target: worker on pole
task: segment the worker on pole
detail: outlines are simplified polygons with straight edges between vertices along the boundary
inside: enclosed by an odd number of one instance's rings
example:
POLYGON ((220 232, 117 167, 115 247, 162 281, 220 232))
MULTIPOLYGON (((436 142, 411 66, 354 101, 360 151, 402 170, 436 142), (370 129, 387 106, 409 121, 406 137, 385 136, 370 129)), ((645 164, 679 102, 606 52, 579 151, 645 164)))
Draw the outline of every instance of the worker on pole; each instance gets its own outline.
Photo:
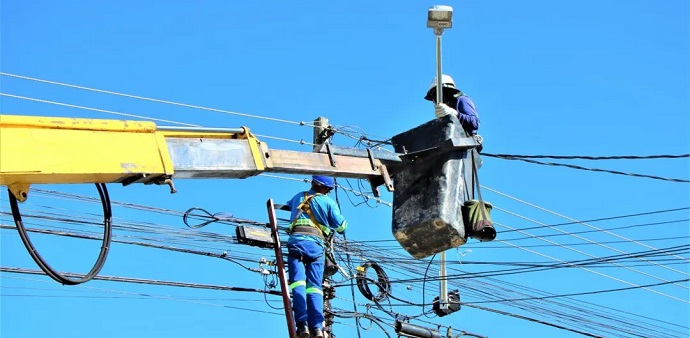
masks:
POLYGON ((286 203, 290 208, 291 212, 288 244, 288 258, 289 282, 292 293, 292 302, 298 337, 303 338, 313 337, 318 338, 323 338, 323 326, 324 318, 323 309, 324 303, 322 287, 324 268, 325 239, 334 231, 341 234, 345 232, 348 224, 342 215, 336 202, 326 195, 335 188, 335 182, 332 177, 322 176, 312 176, 311 190, 298 193, 286 203))
POLYGON ((477 133, 480 122, 474 102, 470 98, 457 88, 453 79, 449 75, 443 74, 441 78, 443 94, 442 97, 443 102, 436 102, 437 79, 434 79, 424 98, 435 103, 435 113, 438 118, 451 114, 456 114, 468 137, 474 137, 477 133))

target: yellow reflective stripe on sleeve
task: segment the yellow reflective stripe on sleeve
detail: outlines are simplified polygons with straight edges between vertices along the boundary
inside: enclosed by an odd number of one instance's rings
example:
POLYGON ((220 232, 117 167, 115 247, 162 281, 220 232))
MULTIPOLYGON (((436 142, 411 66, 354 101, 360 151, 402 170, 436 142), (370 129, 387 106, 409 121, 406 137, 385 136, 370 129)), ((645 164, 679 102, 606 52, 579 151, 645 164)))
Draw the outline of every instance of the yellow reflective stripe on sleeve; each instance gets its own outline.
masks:
POLYGON ((322 232, 325 236, 329 236, 331 231, 331 229, 329 227, 322 225, 319 224, 319 227, 322 232))
POLYGON ((302 281, 296 281, 289 285, 291 291, 292 290, 297 287, 302 286, 306 286, 306 281, 300 280, 302 281))
POLYGON ((317 293, 323 295, 323 291, 316 287, 309 287, 311 288, 307 288, 306 291, 307 294, 313 293, 317 293))
POLYGON ((342 225, 336 229, 335 230, 336 232, 341 233, 347 229, 347 221, 344 221, 342 225))

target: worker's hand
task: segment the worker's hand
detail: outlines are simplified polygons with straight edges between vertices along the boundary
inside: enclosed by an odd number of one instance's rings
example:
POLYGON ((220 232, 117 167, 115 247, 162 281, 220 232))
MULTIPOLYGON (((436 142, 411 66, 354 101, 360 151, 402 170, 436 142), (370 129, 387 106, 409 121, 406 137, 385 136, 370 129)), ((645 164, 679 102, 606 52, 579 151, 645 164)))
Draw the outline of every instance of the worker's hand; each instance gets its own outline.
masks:
POLYGON ((455 110, 443 103, 435 105, 435 114, 437 118, 441 118, 447 115, 454 114, 455 110))

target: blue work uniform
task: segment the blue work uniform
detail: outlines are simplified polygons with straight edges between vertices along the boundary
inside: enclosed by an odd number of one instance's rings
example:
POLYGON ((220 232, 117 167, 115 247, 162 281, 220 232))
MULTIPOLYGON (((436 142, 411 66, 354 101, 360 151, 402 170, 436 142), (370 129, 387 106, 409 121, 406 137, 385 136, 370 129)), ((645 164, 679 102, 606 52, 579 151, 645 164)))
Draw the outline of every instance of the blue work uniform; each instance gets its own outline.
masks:
POLYGON ((479 128, 480 121, 478 116, 474 102, 466 95, 463 95, 458 98, 457 103, 456 109, 458 113, 458 118, 463 128, 468 134, 468 136, 476 135, 479 128))
POLYGON ((294 224, 287 245, 289 254, 288 259, 289 278, 290 288, 292 292, 292 305, 296 324, 307 322, 310 329, 318 328, 322 330, 324 321, 323 308, 323 296, 322 287, 324 268, 324 244, 323 235, 327 236, 332 230, 343 234, 347 227, 347 222, 341 214, 338 206, 332 199, 325 195, 317 195, 315 190, 297 193, 291 200, 286 203, 290 208, 291 212, 290 222, 294 224), (309 203, 312 214, 318 224, 314 225, 309 215, 304 212, 300 213, 299 206, 306 196, 315 195, 309 203), (323 236, 308 234, 311 229, 299 227, 310 227, 319 229, 323 236))

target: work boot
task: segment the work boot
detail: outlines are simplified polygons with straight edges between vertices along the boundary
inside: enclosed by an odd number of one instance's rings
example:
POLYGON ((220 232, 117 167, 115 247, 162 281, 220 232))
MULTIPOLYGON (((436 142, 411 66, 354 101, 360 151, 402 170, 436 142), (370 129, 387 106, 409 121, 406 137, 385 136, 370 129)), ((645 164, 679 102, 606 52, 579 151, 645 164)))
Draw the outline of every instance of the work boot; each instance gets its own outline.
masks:
POLYGON ((306 322, 302 323, 299 323, 297 326, 297 332, 296 330, 297 336, 299 338, 309 338, 310 334, 308 327, 306 322))
POLYGON ((320 328, 315 328, 311 329, 312 334, 311 337, 312 338, 324 338, 323 330, 320 328))

